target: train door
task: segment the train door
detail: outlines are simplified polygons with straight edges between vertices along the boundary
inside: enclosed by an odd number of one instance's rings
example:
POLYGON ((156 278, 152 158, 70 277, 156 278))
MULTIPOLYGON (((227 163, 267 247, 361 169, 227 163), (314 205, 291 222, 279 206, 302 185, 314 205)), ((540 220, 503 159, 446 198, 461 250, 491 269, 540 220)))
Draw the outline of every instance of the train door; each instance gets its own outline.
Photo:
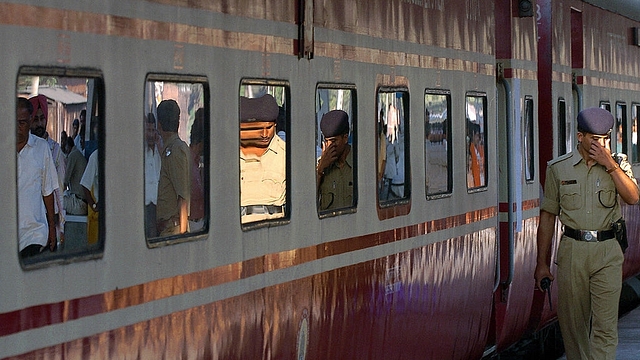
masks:
POLYGON ((526 93, 531 85, 519 79, 504 79, 497 86, 498 141, 497 150, 499 165, 498 177, 499 229, 498 262, 494 304, 496 347, 500 351, 517 341, 527 329, 533 291, 531 284, 532 270, 530 257, 534 250, 530 242, 531 222, 523 219, 523 210, 530 201, 524 198, 529 195, 527 190, 536 175, 534 133, 534 102, 532 96, 526 93))

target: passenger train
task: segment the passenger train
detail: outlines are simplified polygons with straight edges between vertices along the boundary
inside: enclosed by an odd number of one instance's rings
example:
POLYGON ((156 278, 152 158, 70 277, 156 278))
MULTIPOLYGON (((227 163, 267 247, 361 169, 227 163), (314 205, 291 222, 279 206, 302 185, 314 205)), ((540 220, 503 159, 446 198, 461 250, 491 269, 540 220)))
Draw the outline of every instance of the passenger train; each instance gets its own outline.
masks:
MULTIPOLYGON (((556 323, 556 284, 551 285, 551 297, 535 289, 536 233, 546 162, 576 147, 576 114, 585 107, 602 106, 618 119, 611 138, 612 151, 627 153, 637 175, 640 170, 640 148, 637 141, 640 104, 640 14, 621 10, 626 1, 528 0, 214 0, 56 1, 12 0, 0 2, 2 140, 0 144, 0 194, 4 201, 0 227, 0 359, 476 359, 501 356, 524 338, 551 339, 556 323), (23 222, 16 144, 16 97, 47 96, 48 137, 65 145, 62 132, 79 140, 74 147, 96 165, 92 190, 97 209, 73 214, 63 203, 71 188, 60 175, 56 211, 57 249, 22 258, 19 239, 23 222), (271 94, 279 106, 276 134, 284 144, 286 182, 281 185, 285 202, 275 218, 245 222, 241 205, 240 98, 271 94), (200 186, 191 185, 190 214, 202 211, 185 232, 167 236, 146 229, 156 221, 147 207, 156 195, 147 149, 169 159, 173 152, 158 142, 157 104, 171 98, 180 106, 179 138, 194 150, 194 131, 204 133, 202 149, 190 160, 190 179, 199 178, 200 186), (351 207, 321 208, 315 169, 325 143, 318 123, 326 112, 338 109, 348 113, 353 175, 351 207), (77 135, 72 132, 75 118, 83 120, 77 135), (198 109, 204 117, 203 125, 196 130, 198 109)), ((625 255, 624 279, 640 275, 640 208, 623 205, 630 243, 625 255)))

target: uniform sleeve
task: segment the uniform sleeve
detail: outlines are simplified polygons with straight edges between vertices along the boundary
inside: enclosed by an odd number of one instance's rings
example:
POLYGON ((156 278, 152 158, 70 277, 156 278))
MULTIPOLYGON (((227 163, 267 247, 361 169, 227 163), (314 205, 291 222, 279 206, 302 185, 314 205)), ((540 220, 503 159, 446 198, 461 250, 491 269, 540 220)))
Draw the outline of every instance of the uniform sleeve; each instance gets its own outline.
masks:
POLYGON ((169 167, 170 171, 169 175, 171 183, 174 187, 176 195, 188 201, 190 200, 190 161, 190 155, 188 147, 180 147, 180 151, 176 151, 168 158, 171 163, 169 167))
POLYGON ((543 196, 541 206, 540 204, 540 209, 555 215, 559 215, 560 208, 559 204, 558 185, 557 177, 554 170, 552 166, 547 166, 546 175, 546 179, 545 183, 543 196))

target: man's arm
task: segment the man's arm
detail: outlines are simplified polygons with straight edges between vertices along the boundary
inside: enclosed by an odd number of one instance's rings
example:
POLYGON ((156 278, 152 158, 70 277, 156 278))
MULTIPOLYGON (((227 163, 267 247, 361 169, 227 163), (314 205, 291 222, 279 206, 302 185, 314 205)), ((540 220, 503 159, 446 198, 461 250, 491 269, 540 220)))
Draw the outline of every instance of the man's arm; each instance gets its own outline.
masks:
POLYGON ((556 215, 543 210, 540 210, 540 219, 537 234, 537 262, 534 276, 537 288, 541 290, 540 281, 546 277, 553 281, 554 278, 550 271, 551 253, 551 246, 553 237, 555 230, 555 225, 556 215))
POLYGON ((54 197, 53 193, 43 197, 44 205, 45 205, 47 221, 48 225, 48 240, 47 244, 52 252, 57 244, 57 239, 55 223, 54 216, 54 197))

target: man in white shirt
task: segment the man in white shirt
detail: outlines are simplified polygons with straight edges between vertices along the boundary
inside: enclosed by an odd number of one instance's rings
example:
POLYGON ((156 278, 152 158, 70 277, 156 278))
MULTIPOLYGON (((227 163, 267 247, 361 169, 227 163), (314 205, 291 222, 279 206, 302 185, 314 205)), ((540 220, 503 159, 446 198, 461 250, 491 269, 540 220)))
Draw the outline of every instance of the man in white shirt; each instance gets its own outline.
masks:
POLYGON ((33 106, 29 101, 23 98, 18 98, 16 115, 17 121, 17 138, 16 145, 18 160, 18 204, 19 226, 19 249, 21 258, 26 258, 39 254, 47 247, 53 251, 57 242, 54 218, 54 200, 53 193, 58 187, 57 173, 47 141, 29 133, 32 121, 33 106))

